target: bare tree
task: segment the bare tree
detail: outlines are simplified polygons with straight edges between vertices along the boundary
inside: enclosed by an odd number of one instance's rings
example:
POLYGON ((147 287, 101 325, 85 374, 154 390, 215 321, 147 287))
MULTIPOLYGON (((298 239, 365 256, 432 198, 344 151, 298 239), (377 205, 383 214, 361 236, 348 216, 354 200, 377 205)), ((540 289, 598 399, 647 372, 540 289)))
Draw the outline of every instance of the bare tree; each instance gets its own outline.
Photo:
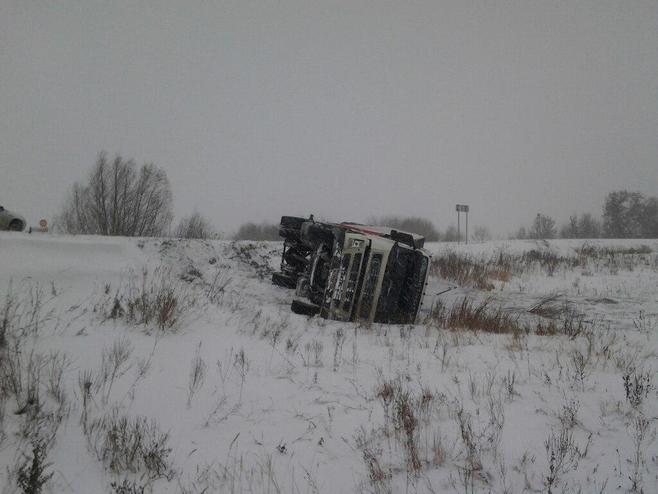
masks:
POLYGON ((641 220, 644 197, 638 192, 631 192, 624 190, 610 192, 605 200, 603 209, 604 229, 606 236, 610 238, 636 238, 642 236, 642 231, 641 220))
POLYGON ((518 239, 522 240, 528 238, 528 233, 525 227, 521 226, 516 233, 510 236, 511 239, 518 239))
POLYGON ((609 193, 605 200, 603 211, 603 228, 605 235, 611 238, 658 238, 658 197, 646 197, 640 193, 621 190, 609 193))
POLYGON ((579 216, 575 214, 570 217, 568 223, 564 224, 560 230, 560 237, 563 238, 584 239, 599 238, 601 235, 601 225, 600 221, 596 219, 589 213, 585 213, 579 216))
POLYGON ((138 168, 133 160, 125 160, 117 155, 110 163, 105 152, 101 152, 92 170, 87 183, 75 183, 57 222, 59 228, 68 233, 134 236, 160 236, 167 232, 172 220, 172 195, 166 173, 153 164, 145 164, 138 168))
POLYGON ((555 238, 557 231, 555 225, 555 221, 551 217, 538 213, 534 221, 529 233, 529 237, 536 239, 550 239, 555 238))
POLYGON ((443 236, 443 241, 448 242, 455 242, 460 241, 460 233, 455 226, 451 224, 445 231, 444 235, 443 236))
POLYGON ((578 224, 579 220, 578 215, 574 214, 569 217, 569 222, 561 226, 560 233, 560 238, 579 238, 578 224))
POLYGON ((424 236, 427 242, 431 242, 438 241, 440 236, 439 232, 431 221, 424 218, 418 217, 383 216, 385 217, 372 217, 367 220, 367 223, 375 225, 382 225, 398 229, 404 231, 418 234, 424 236))
POLYGON ((202 216, 199 212, 195 211, 189 216, 182 218, 175 230, 174 235, 179 238, 192 239, 198 239, 219 238, 219 236, 208 220, 202 216))
POLYGON ((650 197, 645 200, 643 205, 641 218, 640 220, 642 227, 642 236, 646 238, 658 238, 658 198, 654 197, 650 197))
POLYGON ((477 242, 483 242, 487 241, 491 239, 491 234, 489 230, 486 226, 477 226, 474 230, 473 236, 473 240, 477 242))
POLYGON ((601 222, 595 218, 589 213, 586 213, 580 216, 578 224, 578 231, 580 238, 600 238, 602 230, 601 222))

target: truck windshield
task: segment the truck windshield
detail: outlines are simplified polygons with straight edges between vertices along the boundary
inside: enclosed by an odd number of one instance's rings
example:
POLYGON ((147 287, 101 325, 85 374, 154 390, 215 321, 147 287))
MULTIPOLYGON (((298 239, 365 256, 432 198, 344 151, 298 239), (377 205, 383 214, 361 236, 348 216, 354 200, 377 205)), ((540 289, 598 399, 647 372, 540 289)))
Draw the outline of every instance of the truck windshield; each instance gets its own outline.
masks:
POLYGON ((425 278, 428 266, 427 258, 421 252, 401 247, 396 244, 390 253, 375 315, 375 322, 400 324, 413 323, 415 319, 423 293, 425 278))

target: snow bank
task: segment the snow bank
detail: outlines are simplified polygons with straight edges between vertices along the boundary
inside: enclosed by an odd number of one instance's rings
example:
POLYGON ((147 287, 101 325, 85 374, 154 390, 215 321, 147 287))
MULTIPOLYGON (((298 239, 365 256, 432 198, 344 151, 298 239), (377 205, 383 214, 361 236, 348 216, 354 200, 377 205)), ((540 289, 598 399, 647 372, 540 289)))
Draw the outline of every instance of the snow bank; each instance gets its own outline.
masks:
MULTIPOLYGON (((653 493, 658 487, 657 419, 658 273, 656 241, 594 241, 596 246, 648 246, 654 251, 646 259, 615 270, 603 263, 587 269, 560 269, 550 275, 540 269, 516 274, 484 291, 432 278, 424 313, 439 299, 449 305, 467 295, 523 314, 540 300, 557 295, 591 322, 587 331, 574 337, 453 331, 429 323, 408 327, 374 325, 366 327, 298 316, 288 310, 292 292, 269 284, 269 275, 278 263, 279 243, 224 242, 56 236, 1 233, 0 238, 0 289, 6 292, 11 278, 17 298, 38 283, 44 292, 38 329, 31 323, 20 338, 22 363, 34 355, 43 355, 39 402, 42 412, 63 412, 48 452, 49 492, 119 492, 112 484, 127 482, 153 492, 436 492, 607 491, 640 488, 653 493), (89 433, 90 425, 112 416, 153 420, 160 432, 168 434, 167 470, 158 474, 136 462, 136 472, 103 458, 103 433, 89 433), (171 277, 154 289, 171 289, 174 297, 193 301, 172 328, 162 332, 155 323, 131 323, 126 289, 139 288, 160 269, 171 277), (401 414, 403 399, 409 400, 413 421, 401 414), (90 376, 89 399, 85 403, 85 376, 90 376), (391 402, 384 399, 385 384, 392 386, 391 402), (644 419, 647 425, 641 438, 637 438, 644 419), (641 388, 645 376, 653 387, 641 388)), ((7 394, 1 401, 0 428, 0 493, 14 492, 17 469, 31 451, 29 407, 21 411, 24 395, 7 394)), ((521 253, 541 246, 569 256, 583 241, 552 241, 547 245, 522 240, 469 245, 429 244, 435 254, 452 250, 478 256, 497 252, 521 253)), ((34 306, 24 297, 22 311, 34 306)))

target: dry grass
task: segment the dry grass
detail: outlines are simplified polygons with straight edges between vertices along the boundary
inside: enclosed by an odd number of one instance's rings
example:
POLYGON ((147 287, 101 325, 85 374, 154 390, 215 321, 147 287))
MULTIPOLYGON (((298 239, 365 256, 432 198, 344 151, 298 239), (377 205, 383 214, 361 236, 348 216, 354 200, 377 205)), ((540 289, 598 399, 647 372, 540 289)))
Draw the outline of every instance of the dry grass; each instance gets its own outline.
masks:
POLYGON ((566 306, 546 314, 541 310, 529 312, 539 316, 534 322, 526 317, 521 319, 521 314, 507 310, 503 307, 494 305, 490 298, 478 302, 471 298, 466 296, 455 301, 449 306, 439 299, 432 308, 426 324, 457 331, 462 330, 483 331, 488 333, 521 335, 534 334, 542 336, 564 335, 573 339, 585 333, 588 326, 584 315, 566 306))
POLYGON ((70 406, 63 382, 63 376, 69 361, 67 355, 52 352, 48 355, 38 353, 34 348, 34 340, 51 314, 44 315, 46 301, 38 284, 28 283, 16 292, 9 289, 0 309, 0 443, 9 435, 4 432, 5 407, 10 407, 15 425, 12 435, 16 446, 17 464, 11 468, 7 464, 6 475, 8 492, 13 492, 12 487, 23 493, 38 494, 48 489, 53 474, 47 459, 61 424, 68 418, 70 406))
POLYGON ((94 307, 94 312, 99 312, 104 320, 113 320, 122 319, 131 324, 149 327, 155 326, 162 331, 174 329, 194 304, 194 300, 188 288, 172 273, 171 269, 164 267, 158 267, 151 274, 146 268, 142 270, 141 276, 131 273, 126 285, 118 288, 114 295, 110 295, 110 287, 106 285, 105 296, 94 307))
POLYGON ((134 473, 145 472, 150 479, 169 478, 172 472, 169 456, 172 449, 168 446, 169 434, 161 431, 156 421, 140 416, 133 419, 121 414, 115 409, 106 415, 91 422, 87 431, 87 436, 91 449, 96 453, 97 457, 110 471, 115 473, 130 472, 134 473))
POLYGON ((469 297, 464 297, 449 307, 439 300, 432 309, 429 322, 435 323, 440 327, 455 330, 477 330, 497 334, 530 332, 530 327, 519 322, 519 317, 499 307, 494 307, 488 298, 479 304, 469 297))
POLYGON ((508 281, 511 275, 511 265, 508 264, 507 260, 502 254, 498 259, 494 259, 487 261, 479 260, 468 255, 450 252, 442 256, 437 257, 432 261, 431 272, 434 274, 463 286, 472 286, 484 290, 492 290, 494 287, 491 280, 508 281))
POLYGON ((532 249, 519 254, 511 254, 501 251, 489 257, 478 257, 463 253, 447 252, 434 258, 431 265, 431 274, 461 285, 489 291, 495 288, 494 281, 507 282, 514 276, 519 276, 525 272, 538 270, 552 277, 558 270, 569 270, 594 267, 598 270, 605 269, 614 273, 621 269, 631 270, 640 265, 650 264, 653 251, 647 245, 634 248, 624 248, 596 247, 586 243, 575 250, 575 255, 566 256, 547 250, 532 249))

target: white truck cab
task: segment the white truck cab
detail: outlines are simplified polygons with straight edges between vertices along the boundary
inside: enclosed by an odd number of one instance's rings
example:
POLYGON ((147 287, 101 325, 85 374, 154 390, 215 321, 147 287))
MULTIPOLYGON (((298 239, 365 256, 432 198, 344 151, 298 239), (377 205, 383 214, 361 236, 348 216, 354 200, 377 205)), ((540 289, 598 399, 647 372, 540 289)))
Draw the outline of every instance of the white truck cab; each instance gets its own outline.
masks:
POLYGON ((405 324, 415 322, 421 307, 429 273, 430 254, 422 248, 425 240, 421 236, 397 231, 391 228, 360 225, 352 223, 319 223, 301 218, 283 216, 281 221, 280 234, 285 240, 280 273, 273 273, 273 284, 296 289, 296 298, 292 300, 291 308, 294 312, 310 315, 318 314, 329 319, 344 321, 360 321, 405 324))

